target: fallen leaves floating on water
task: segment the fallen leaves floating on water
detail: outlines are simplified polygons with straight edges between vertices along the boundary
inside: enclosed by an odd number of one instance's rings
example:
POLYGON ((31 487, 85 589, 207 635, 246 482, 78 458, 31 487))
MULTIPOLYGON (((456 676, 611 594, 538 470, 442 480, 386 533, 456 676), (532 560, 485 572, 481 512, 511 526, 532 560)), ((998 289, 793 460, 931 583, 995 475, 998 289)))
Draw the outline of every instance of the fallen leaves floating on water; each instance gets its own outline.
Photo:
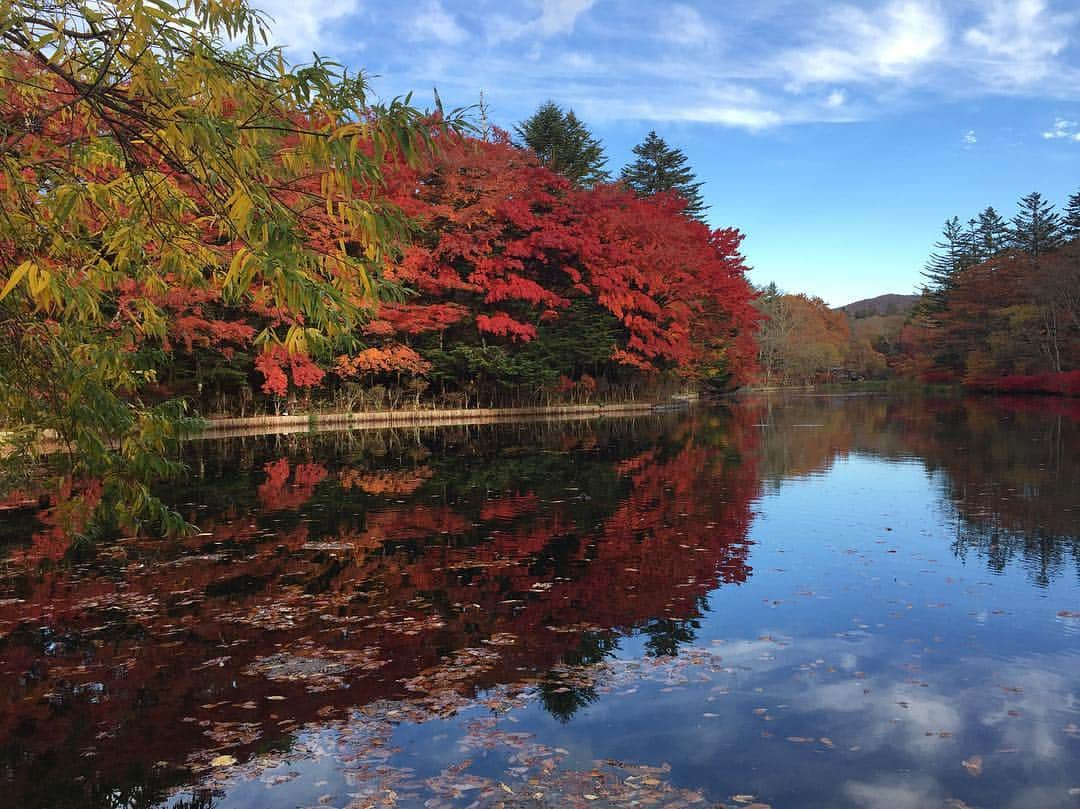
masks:
POLYGON ((237 763, 237 759, 233 756, 229 755, 221 755, 212 759, 210 763, 212 767, 225 767, 233 765, 237 763))
POLYGON ((962 765, 968 773, 970 775, 974 777, 980 776, 983 771, 983 761, 982 757, 978 755, 974 755, 969 758, 962 761, 962 765))

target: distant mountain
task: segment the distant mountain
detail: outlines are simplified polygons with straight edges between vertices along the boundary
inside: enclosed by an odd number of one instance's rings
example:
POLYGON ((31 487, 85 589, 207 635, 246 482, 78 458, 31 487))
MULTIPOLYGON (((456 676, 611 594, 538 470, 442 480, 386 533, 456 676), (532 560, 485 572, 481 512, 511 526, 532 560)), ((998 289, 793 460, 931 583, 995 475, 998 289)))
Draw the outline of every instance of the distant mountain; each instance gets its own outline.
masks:
POLYGON ((889 315, 906 314, 915 304, 919 299, 919 295, 885 294, 876 297, 860 300, 838 308, 854 318, 862 318, 874 315, 889 315))

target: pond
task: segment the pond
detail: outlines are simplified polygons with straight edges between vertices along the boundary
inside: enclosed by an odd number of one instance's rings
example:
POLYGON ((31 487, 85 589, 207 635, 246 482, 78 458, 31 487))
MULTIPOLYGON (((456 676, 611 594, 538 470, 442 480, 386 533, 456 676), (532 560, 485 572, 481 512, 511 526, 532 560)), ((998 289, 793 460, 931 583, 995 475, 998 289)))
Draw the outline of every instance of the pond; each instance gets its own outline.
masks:
POLYGON ((1075 807, 1080 805, 1080 407, 1060 400, 790 396, 622 418, 192 441, 188 479, 161 492, 200 531, 177 541, 130 539, 71 547, 50 511, 0 517, 0 804, 16 807, 716 807, 1075 807))

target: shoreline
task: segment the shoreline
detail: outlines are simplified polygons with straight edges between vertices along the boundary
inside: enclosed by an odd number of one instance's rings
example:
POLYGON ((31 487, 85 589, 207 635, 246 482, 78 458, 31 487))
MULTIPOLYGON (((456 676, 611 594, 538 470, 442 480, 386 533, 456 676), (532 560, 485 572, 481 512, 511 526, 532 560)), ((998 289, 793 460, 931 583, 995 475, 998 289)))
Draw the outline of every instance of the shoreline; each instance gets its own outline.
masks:
POLYGON ((316 413, 301 415, 211 418, 205 419, 203 429, 189 436, 185 440, 196 440, 272 434, 378 429, 393 427, 413 427, 446 426, 524 421, 559 421, 664 412, 687 409, 691 402, 677 400, 673 402, 655 401, 589 405, 569 405, 508 408, 439 409, 425 410, 390 410, 359 412, 316 413))

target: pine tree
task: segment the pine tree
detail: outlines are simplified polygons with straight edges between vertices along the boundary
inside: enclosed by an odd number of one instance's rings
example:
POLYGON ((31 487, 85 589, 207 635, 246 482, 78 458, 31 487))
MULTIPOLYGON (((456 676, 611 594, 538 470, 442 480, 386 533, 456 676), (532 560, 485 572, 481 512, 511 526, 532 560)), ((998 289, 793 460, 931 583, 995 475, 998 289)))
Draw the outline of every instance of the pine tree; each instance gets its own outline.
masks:
POLYGON ((551 100, 540 106, 534 115, 517 125, 515 130, 521 141, 519 145, 534 152, 545 166, 563 175, 579 186, 588 186, 608 180, 610 175, 604 168, 607 161, 602 145, 572 111, 565 112, 551 100))
POLYGON ((644 141, 632 149, 637 159, 622 169, 621 179, 640 196, 647 196, 660 192, 675 192, 686 201, 685 214, 691 217, 703 221, 706 208, 700 193, 702 182, 696 182, 694 173, 687 164, 687 158, 681 150, 670 147, 654 131, 650 131, 644 141))
POLYGON ((942 239, 935 243, 933 252, 926 263, 922 274, 929 282, 925 292, 936 307, 944 308, 947 296, 954 284, 956 274, 963 269, 976 263, 969 231, 965 230, 958 217, 954 217, 945 221, 942 232, 942 239))
POLYGON ((1051 202, 1045 200, 1039 192, 1033 192, 1019 200, 1019 211, 1012 221, 1011 239, 1013 247, 1026 252, 1035 258, 1060 245, 1063 241, 1062 224, 1051 202))
POLYGON ((978 220, 973 217, 966 222, 965 240, 970 258, 971 264, 977 264, 989 257, 986 255, 979 237, 978 220))
POLYGON ((1006 249, 1010 242, 1010 231, 1007 223, 996 211, 992 206, 989 206, 979 214, 976 235, 977 250, 982 260, 992 257, 1006 249))
POLYGON ((1065 239, 1072 241, 1080 239, 1080 191, 1069 196, 1064 215, 1062 219, 1063 233, 1065 239))

